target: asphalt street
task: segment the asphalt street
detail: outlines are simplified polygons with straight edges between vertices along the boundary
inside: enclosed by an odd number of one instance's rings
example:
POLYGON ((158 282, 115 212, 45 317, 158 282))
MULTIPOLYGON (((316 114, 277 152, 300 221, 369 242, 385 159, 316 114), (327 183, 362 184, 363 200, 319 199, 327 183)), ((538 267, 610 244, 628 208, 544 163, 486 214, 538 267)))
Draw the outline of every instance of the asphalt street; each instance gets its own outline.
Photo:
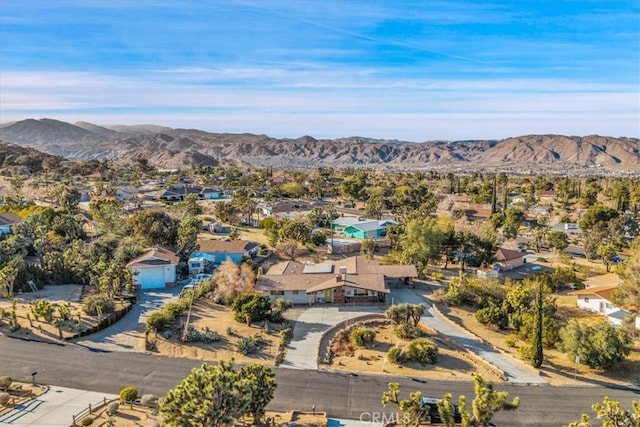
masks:
MULTIPOLYGON (((65 346, 26 341, 0 336, 0 375, 8 375, 17 380, 30 381, 32 372, 37 372, 36 382, 108 393, 116 393, 125 385, 135 385, 143 393, 163 394, 187 375, 192 368, 201 365, 201 361, 160 357, 152 355, 122 352, 106 352, 71 344, 65 346)), ((403 397, 411 391, 420 390, 425 395, 440 397, 445 393, 473 395, 471 382, 426 381, 377 375, 355 375, 310 370, 306 371, 278 368, 276 372, 278 388, 270 408, 277 410, 308 409, 315 405, 318 410, 327 411, 331 416, 357 420, 363 414, 378 412, 393 413, 395 408, 391 407, 383 408, 380 402, 381 396, 390 381, 399 382, 403 397)), ((494 419, 497 426, 559 426, 579 418, 580 413, 589 411, 591 403, 602 400, 605 395, 622 402, 628 408, 632 400, 640 400, 640 394, 634 391, 599 387, 570 387, 530 386, 499 384, 495 388, 508 391, 511 396, 521 396, 521 406, 516 413, 498 413, 494 419)))

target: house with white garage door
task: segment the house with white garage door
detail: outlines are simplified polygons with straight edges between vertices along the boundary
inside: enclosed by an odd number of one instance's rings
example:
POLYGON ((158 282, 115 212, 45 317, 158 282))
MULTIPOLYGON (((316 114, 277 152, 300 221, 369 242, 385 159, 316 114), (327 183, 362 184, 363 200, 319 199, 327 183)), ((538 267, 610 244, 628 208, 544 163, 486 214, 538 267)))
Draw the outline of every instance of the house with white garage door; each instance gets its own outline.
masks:
POLYGON ((165 247, 157 246, 148 249, 145 253, 128 263, 125 267, 132 271, 134 282, 142 289, 155 289, 173 285, 176 281, 176 267, 179 261, 179 257, 172 251, 165 247))

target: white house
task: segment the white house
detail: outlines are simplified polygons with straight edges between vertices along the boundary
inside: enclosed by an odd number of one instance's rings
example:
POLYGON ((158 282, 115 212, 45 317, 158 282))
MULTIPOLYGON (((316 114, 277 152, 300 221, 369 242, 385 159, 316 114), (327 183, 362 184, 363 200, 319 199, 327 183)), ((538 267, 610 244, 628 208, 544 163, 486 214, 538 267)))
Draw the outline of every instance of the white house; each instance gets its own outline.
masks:
POLYGON ((144 254, 138 257, 127 264, 126 268, 132 271, 135 283, 142 289, 153 289, 162 288, 176 283, 176 267, 180 258, 174 252, 162 246, 157 246, 148 249, 144 254))
MULTIPOLYGON (((575 295, 577 298, 577 307, 584 310, 600 314, 606 317, 609 323, 616 326, 622 325, 624 318, 629 314, 612 303, 612 293, 618 285, 617 275, 613 274, 607 274, 593 278, 592 283, 599 283, 594 286, 590 286, 589 279, 586 283, 587 287, 585 289, 569 292, 568 295, 575 295), (608 280, 609 284, 598 284, 608 280), (617 276, 612 281, 611 276, 617 276)), ((635 318, 635 325, 636 329, 640 329, 640 315, 635 318)))

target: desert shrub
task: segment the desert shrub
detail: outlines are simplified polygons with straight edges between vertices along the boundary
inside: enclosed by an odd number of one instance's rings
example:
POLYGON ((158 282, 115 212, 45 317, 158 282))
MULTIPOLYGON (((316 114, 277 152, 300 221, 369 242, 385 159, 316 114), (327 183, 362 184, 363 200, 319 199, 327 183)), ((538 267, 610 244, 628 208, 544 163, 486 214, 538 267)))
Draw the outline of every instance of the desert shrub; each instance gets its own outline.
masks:
POLYGON ((81 424, 83 426, 89 426, 93 424, 94 418, 90 417, 86 417, 82 419, 81 424))
POLYGON ((182 299, 177 302, 171 302, 167 304, 163 309, 168 317, 172 319, 183 312, 188 308, 188 300, 182 299))
POLYGON ((438 358, 438 348, 431 340, 424 338, 419 338, 412 340, 403 352, 405 360, 408 360, 417 362, 423 365, 426 364, 433 364, 437 362, 438 358))
POLYGON ((233 301, 231 307, 234 312, 234 317, 237 322, 244 323, 248 318, 253 322, 261 321, 266 318, 271 309, 271 303, 269 297, 258 293, 246 293, 237 296, 233 301))
POLYGON ((165 328, 170 324, 173 319, 167 315, 167 313, 163 310, 159 310, 151 313, 147 316, 146 323, 146 329, 152 331, 159 331, 165 328))
POLYGON ((71 305, 70 303, 66 303, 61 305, 58 307, 58 312, 61 319, 66 321, 70 319, 71 317, 71 305))
POLYGON ((351 331, 349 337, 351 343, 358 346, 363 347, 370 346, 374 342, 376 334, 375 330, 364 326, 355 326, 351 331))
POLYGON ((1 376, 0 379, 0 390, 4 390, 4 391, 8 390, 12 383, 13 382, 11 377, 7 376, 1 376))
POLYGON ((107 411, 109 415, 115 415, 117 412, 119 408, 119 402, 117 401, 113 401, 109 403, 107 407, 107 411))
POLYGON ((444 280, 445 277, 443 273, 439 272, 432 272, 431 275, 432 278, 436 280, 444 280))
POLYGON ((533 351, 532 347, 530 343, 526 343, 526 344, 518 348, 517 351, 520 357, 524 360, 531 360, 533 352, 533 351))
POLYGON ((158 402, 158 397, 152 394, 144 394, 140 399, 140 401, 141 405, 146 406, 155 406, 158 402))
POLYGON ((236 346, 239 352, 243 354, 243 355, 247 355, 255 353, 257 351, 257 347, 255 342, 253 338, 241 337, 236 345, 236 346))
POLYGON ((97 295, 92 295, 85 298, 84 303, 83 309, 85 313, 91 316, 96 316, 100 311, 103 315, 108 314, 113 312, 115 308, 115 303, 113 299, 104 294, 95 294, 97 295))
POLYGON ((279 298, 272 304, 271 311, 269 317, 271 321, 276 323, 280 323, 284 321, 284 317, 283 316, 285 312, 292 308, 293 305, 291 301, 285 300, 279 298))
POLYGON ((49 321, 51 317, 53 309, 49 300, 43 299, 37 299, 30 302, 30 309, 32 314, 37 318, 43 318, 49 321))
POLYGON ((293 334, 292 329, 293 328, 285 328, 287 329, 283 329, 280 333, 282 338, 286 339, 287 340, 291 339, 293 334))
POLYGON ((127 403, 135 401, 138 397, 138 391, 136 387, 132 386, 127 386, 120 390, 119 395, 120 400, 125 403, 127 403))
POLYGON ((7 406, 11 398, 8 392, 0 392, 0 406, 7 406))
POLYGON ((398 325, 395 329, 395 335, 402 339, 409 340, 421 337, 424 334, 420 326, 416 326, 410 323, 403 323, 398 325))
POLYGON ((499 329, 503 329, 507 327, 508 323, 508 317, 506 313, 501 309, 497 307, 487 307, 479 310, 475 313, 475 316, 478 321, 479 322, 485 325, 489 325, 499 329))
POLYGON ((276 365, 280 365, 280 364, 284 363, 284 357, 283 353, 278 353, 278 354, 275 359, 275 363, 276 365))
POLYGON ((599 323, 592 325, 584 325, 573 318, 560 332, 560 341, 556 344, 559 350, 569 355, 572 360, 579 356, 581 362, 592 368, 605 368, 616 365, 626 359, 631 350, 633 342, 629 332, 625 329, 613 326, 606 322, 599 323))
POLYGON ((508 347, 513 348, 516 346, 518 340, 518 336, 517 335, 512 333, 507 336, 505 340, 505 343, 508 347))
POLYGON ((398 365, 404 361, 404 355, 401 347, 395 346, 388 351, 387 356, 387 360, 389 363, 398 365))

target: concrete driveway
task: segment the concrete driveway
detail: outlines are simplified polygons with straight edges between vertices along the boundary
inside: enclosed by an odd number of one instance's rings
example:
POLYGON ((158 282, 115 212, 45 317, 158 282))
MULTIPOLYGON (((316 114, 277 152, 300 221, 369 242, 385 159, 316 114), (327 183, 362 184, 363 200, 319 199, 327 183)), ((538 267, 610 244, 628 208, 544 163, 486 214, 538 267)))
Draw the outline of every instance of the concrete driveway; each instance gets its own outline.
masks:
POLYGON ((294 325, 293 336, 288 349, 285 361, 281 366, 298 369, 318 369, 317 361, 320 342, 323 333, 333 326, 343 321, 369 314, 383 313, 387 306, 383 305, 314 305, 301 314, 294 325))
POLYGON ((138 300, 134 308, 119 321, 107 328, 94 334, 79 339, 73 342, 78 345, 97 350, 104 351, 123 351, 144 352, 144 335, 146 322, 146 318, 149 313, 164 307, 167 303, 177 300, 183 286, 174 286, 176 287, 162 289, 142 291, 138 293, 138 300))
POLYGON ((426 306, 425 315, 421 318, 422 322, 447 336, 456 343, 462 346, 493 365, 505 373, 509 382, 531 384, 546 384, 545 380, 540 377, 535 370, 522 362, 493 348, 488 344, 452 322, 433 309, 430 302, 426 297, 431 292, 420 287, 413 291, 405 288, 397 289, 392 289, 392 297, 396 303, 422 304, 426 306))

